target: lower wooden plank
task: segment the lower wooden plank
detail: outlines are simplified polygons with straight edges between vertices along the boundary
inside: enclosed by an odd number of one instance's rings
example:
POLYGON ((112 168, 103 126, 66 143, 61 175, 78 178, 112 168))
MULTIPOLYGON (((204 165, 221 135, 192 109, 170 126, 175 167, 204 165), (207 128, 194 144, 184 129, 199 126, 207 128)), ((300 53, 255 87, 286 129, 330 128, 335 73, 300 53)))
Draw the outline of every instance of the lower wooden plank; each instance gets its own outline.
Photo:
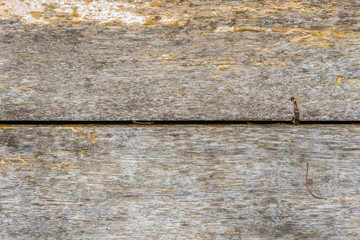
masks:
POLYGON ((280 125, 264 126, 257 125, 195 126, 128 126, 0 126, 0 239, 358 239, 360 235, 360 201, 359 194, 360 174, 360 125, 324 126, 303 126, 297 127, 280 125), (309 186, 315 194, 329 199, 325 200, 315 199, 306 191, 305 178, 307 161, 310 161, 309 186))

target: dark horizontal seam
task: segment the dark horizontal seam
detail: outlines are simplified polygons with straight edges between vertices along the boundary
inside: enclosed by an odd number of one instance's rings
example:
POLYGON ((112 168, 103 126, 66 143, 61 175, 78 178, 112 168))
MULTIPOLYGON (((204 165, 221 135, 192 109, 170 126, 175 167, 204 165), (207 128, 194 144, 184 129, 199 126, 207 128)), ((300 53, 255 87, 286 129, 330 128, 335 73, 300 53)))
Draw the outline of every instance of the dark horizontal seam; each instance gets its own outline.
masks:
MULTIPOLYGON (((85 125, 140 125, 144 124, 149 125, 225 125, 239 125, 254 124, 259 125, 278 124, 295 125, 290 121, 254 121, 232 120, 194 120, 174 120, 170 121, 144 120, 137 120, 125 121, 121 120, 117 121, 90 121, 86 120, 82 121, 75 120, 77 121, 67 120, 63 121, 59 120, 60 121, 48 120, 50 121, 43 120, 39 121, 31 120, 11 120, 1 121, 0 119, 0 124, 23 125, 69 125, 67 124, 85 125)), ((301 121, 299 125, 312 125, 316 124, 321 125, 331 125, 338 124, 342 125, 349 124, 360 124, 360 121, 301 121)))

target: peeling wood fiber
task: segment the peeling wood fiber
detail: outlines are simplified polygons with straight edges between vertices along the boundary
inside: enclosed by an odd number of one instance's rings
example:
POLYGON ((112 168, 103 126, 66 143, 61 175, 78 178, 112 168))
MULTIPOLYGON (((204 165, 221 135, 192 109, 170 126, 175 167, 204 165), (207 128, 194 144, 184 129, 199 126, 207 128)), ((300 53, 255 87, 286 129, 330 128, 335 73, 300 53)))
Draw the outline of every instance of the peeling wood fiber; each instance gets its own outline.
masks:
POLYGON ((124 126, 0 126, 0 153, 0 235, 2 239, 360 239, 360 217, 359 188, 360 182, 360 125, 309 126, 297 127, 277 125, 267 126, 134 126, 124 126), (312 191, 328 200, 315 199, 308 193, 305 182, 306 165, 310 160, 309 183, 312 191))
POLYGON ((148 3, 141 1, 54 1, 14 1, 0 2, 0 120, 241 120, 290 121, 292 116, 291 96, 299 100, 301 115, 299 120, 360 121, 360 64, 359 23, 360 5, 358 1, 163 1, 148 3), (342 81, 337 81, 340 74, 342 81))

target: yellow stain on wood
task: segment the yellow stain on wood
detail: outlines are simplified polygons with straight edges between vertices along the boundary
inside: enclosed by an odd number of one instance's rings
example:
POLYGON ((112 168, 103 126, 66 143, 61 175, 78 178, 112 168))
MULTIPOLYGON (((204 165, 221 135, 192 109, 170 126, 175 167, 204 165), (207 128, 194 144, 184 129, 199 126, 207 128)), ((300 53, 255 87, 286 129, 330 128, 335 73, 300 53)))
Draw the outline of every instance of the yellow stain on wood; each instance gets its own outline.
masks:
POLYGON ((249 56, 248 58, 252 65, 257 66, 263 66, 274 67, 278 67, 283 66, 281 67, 287 66, 287 62, 284 60, 285 61, 275 60, 266 60, 258 59, 254 56, 249 56))
POLYGON ((179 26, 182 19, 179 19, 170 23, 172 24, 170 25, 175 26, 179 26))
POLYGON ((50 21, 60 21, 64 20, 60 17, 55 17, 57 18, 51 18, 50 21))
POLYGON ((338 76, 336 81, 339 86, 342 80, 342 76, 340 75, 338 76))
POLYGON ((148 20, 147 18, 143 24, 144 25, 153 25, 154 23, 152 18, 148 18, 148 20))
POLYGON ((275 32, 290 32, 291 28, 272 28, 272 31, 275 32))
POLYGON ((20 162, 26 163, 30 160, 37 160, 32 158, 30 159, 25 159, 22 155, 18 155, 17 158, 20 162))
POLYGON ((346 82, 356 84, 360 84, 360 79, 352 79, 354 78, 345 80, 346 82))
POLYGON ((162 5, 162 3, 158 2, 150 2, 149 1, 148 6, 153 7, 158 7, 162 5))
POLYGON ((68 16, 76 18, 81 16, 79 15, 77 10, 78 9, 74 8, 72 13, 68 16))
POLYGON ((171 14, 164 14, 165 17, 169 19, 170 19, 174 16, 171 14))
MULTIPOLYGON (((182 18, 176 17, 171 14, 162 14, 161 16, 161 20, 158 22, 167 25, 174 26, 178 26, 185 25, 187 22, 187 20, 182 18)), ((182 15, 183 17, 185 16, 183 15, 182 15)))
POLYGON ((173 59, 177 58, 177 55, 171 54, 164 54, 161 56, 165 59, 173 59))
MULTIPOLYGON (((353 200, 336 200, 337 203, 352 203, 356 201, 353 200)), ((358 201, 357 200, 357 202, 358 202, 358 201)))
POLYGON ((194 154, 188 153, 185 153, 181 154, 181 155, 189 157, 200 158, 204 158, 207 156, 194 154))
POLYGON ((233 181, 237 183, 240 182, 244 182, 246 180, 242 179, 236 179, 233 181))
POLYGON ((309 43, 301 47, 314 47, 323 48, 327 48, 335 46, 335 43, 330 43, 324 42, 326 43, 309 43))
POLYGON ((18 129, 18 128, 13 126, 2 124, 1 126, 0 124, 0 129, 18 129))
POLYGON ((32 11, 31 13, 30 11, 31 16, 36 19, 40 19, 42 16, 43 15, 39 12, 32 11))
POLYGON ((55 5, 51 4, 43 4, 45 5, 44 10, 45 12, 51 9, 54 9, 55 7, 55 5))
POLYGON ((174 192, 174 190, 172 189, 169 189, 165 190, 157 192, 157 194, 161 194, 162 195, 168 193, 174 192))
POLYGON ((65 170, 66 167, 67 169, 70 165, 70 163, 66 162, 60 162, 62 163, 57 163, 52 165, 52 168, 59 170, 65 170))
POLYGON ((250 136, 255 137, 259 135, 255 133, 250 133, 246 135, 250 136))
POLYGON ((6 159, 2 157, 0 159, 0 166, 3 167, 7 165, 6 159))
POLYGON ((294 27, 296 28, 273 28, 272 31, 275 32, 282 32, 286 35, 290 35, 290 41, 298 43, 305 42, 309 43, 314 41, 317 47, 329 47, 335 44, 331 42, 321 43, 316 43, 317 42, 334 40, 332 39, 336 38, 340 38, 344 39, 351 38, 360 38, 360 33, 350 32, 354 30, 352 29, 340 29, 335 27, 331 27, 323 29, 315 30, 300 28, 294 27), (348 30, 349 32, 343 32, 348 30))
MULTIPOLYGON (((72 125, 67 125, 63 126, 59 126, 58 128, 64 129, 68 129, 74 132, 75 133, 79 133, 87 138, 93 143, 94 143, 98 142, 99 138, 96 135, 96 131, 88 132, 85 128, 81 127, 77 127, 72 125)), ((88 127, 92 126, 93 125, 89 124, 88 127)), ((86 125, 85 126, 86 128, 86 125)))
POLYGON ((94 132, 93 131, 90 135, 90 139, 92 143, 94 143, 98 142, 98 137, 96 137, 96 133, 94 132))
POLYGON ((226 70, 230 68, 230 66, 226 65, 221 65, 217 67, 217 69, 222 71, 226 70))
POLYGON ((273 30, 266 28, 265 28, 254 26, 249 26, 243 27, 235 26, 234 30, 237 31, 248 31, 263 32, 270 32, 273 30))
POLYGON ((272 32, 272 30, 268 28, 264 28, 256 26, 242 26, 244 27, 236 26, 231 26, 233 27, 225 26, 221 26, 216 28, 215 32, 236 32, 247 31, 264 32, 272 32))
POLYGON ((108 22, 103 23, 106 25, 116 24, 120 24, 122 22, 120 20, 116 19, 117 20, 113 20, 108 22))

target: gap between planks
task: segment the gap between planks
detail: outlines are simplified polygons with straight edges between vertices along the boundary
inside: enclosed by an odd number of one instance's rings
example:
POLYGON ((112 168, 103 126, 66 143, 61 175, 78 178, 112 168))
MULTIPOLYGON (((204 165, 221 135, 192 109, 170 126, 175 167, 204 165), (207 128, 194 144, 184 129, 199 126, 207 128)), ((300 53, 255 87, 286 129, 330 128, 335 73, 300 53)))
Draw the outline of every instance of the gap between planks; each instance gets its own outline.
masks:
MULTIPOLYGON (((158 125, 220 125, 283 125, 296 126, 290 121, 228 121, 215 121, 211 120, 205 121, 200 120, 182 121, 146 121, 142 120, 118 121, 28 121, 0 121, 0 125, 151 125, 149 126, 158 125)), ((299 125, 339 125, 360 124, 360 121, 301 121, 299 125)))

